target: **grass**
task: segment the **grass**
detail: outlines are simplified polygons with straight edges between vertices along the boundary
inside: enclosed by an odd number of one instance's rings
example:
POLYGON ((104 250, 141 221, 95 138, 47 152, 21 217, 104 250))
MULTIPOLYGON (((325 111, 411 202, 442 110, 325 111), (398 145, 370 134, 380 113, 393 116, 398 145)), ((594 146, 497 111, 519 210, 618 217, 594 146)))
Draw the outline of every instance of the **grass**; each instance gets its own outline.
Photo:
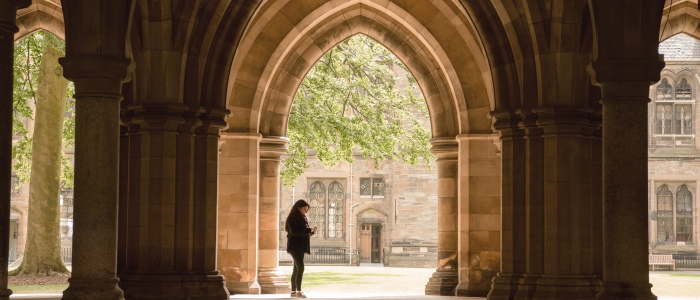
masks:
MULTIPOLYGON (((309 287, 315 287, 340 282, 344 284, 374 284, 373 279, 375 280, 379 276, 389 277, 394 276, 402 276, 400 275, 385 274, 355 273, 319 272, 311 272, 309 273, 305 273, 303 278, 304 286, 309 287)), ((62 294, 63 292, 68 286, 67 284, 49 284, 47 285, 10 285, 9 287, 13 292, 13 294, 62 294)), ((286 275, 287 279, 290 280, 291 275, 286 275)))
MULTIPOLYGON (((326 272, 313 272, 309 273, 305 273, 303 277, 303 285, 306 287, 314 287, 326 285, 338 282, 342 282, 344 284, 372 284, 377 283, 371 280, 379 276, 383 276, 387 277, 392 276, 399 276, 401 275, 383 274, 346 273, 326 272)), ((288 281, 291 281, 291 275, 285 275, 288 281)))
POLYGON ((670 276, 687 277, 700 277, 700 274, 667 274, 670 276))
POLYGON ((13 290, 13 294, 62 294, 64 290, 68 288, 68 284, 49 284, 47 285, 9 285, 9 289, 13 290))

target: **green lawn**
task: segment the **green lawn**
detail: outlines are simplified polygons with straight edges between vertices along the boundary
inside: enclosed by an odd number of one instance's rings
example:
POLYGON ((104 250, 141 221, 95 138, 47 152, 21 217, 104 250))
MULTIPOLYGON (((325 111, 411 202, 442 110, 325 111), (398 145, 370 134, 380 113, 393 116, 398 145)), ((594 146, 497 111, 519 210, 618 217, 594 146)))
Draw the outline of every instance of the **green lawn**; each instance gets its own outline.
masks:
MULTIPOLYGON (((303 286, 308 287, 314 287, 341 282, 344 284, 375 284, 374 280, 379 276, 389 277, 390 276, 399 276, 401 275, 383 274, 374 274, 352 273, 322 272, 314 272, 312 273, 305 273, 303 277, 303 286)), ((285 275, 288 281, 291 281, 291 275, 285 275)))
POLYGON ((667 275, 671 276, 688 277, 700 277, 700 274, 669 274, 667 275))
POLYGON ((9 289, 13 290, 13 294, 62 294, 64 290, 68 287, 68 284, 49 284, 47 285, 9 285, 9 289))

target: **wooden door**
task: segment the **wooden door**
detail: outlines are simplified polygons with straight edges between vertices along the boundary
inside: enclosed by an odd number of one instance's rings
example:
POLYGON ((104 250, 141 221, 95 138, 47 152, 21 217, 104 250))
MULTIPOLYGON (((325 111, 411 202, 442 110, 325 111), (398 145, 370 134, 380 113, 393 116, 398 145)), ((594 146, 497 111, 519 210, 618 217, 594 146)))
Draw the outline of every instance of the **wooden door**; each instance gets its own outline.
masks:
POLYGON ((372 228, 371 224, 362 224, 360 234, 360 263, 370 263, 371 259, 372 247, 371 248, 372 242, 372 237, 371 239, 372 233, 371 228, 372 228))

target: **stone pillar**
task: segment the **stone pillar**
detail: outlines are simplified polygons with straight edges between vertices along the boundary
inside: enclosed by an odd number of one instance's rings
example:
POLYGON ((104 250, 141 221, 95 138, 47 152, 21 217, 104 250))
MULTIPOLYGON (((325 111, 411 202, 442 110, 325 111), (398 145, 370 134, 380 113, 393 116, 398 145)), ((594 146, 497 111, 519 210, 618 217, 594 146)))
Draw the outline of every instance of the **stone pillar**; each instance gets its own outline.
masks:
POLYGON ((648 270, 648 203, 647 199, 648 165, 648 116, 649 86, 660 79, 660 72, 664 66, 663 57, 658 54, 659 33, 665 0, 634 1, 630 0, 617 1, 589 0, 589 6, 596 20, 596 37, 593 61, 589 67, 592 82, 601 88, 602 117, 603 249, 603 282, 596 299, 631 299, 657 299, 652 293, 648 270), (620 36, 625 36, 624 43, 620 43, 620 36))
POLYGON ((261 138, 259 134, 223 132, 220 150, 219 187, 218 238, 218 247, 217 260, 218 268, 226 278, 226 285, 229 291, 234 294, 260 294, 260 286, 257 281, 258 268, 259 218, 258 190, 259 186, 259 146, 261 138))
POLYGON ((14 34, 18 29, 15 24, 17 9, 28 6, 32 1, 0 0, 0 151, 3 155, 0 159, 0 299, 7 300, 12 293, 8 288, 9 229, 10 223, 11 206, 12 146, 13 134, 12 130, 13 110, 13 90, 14 34))
POLYGON ((525 167, 525 210, 520 213, 524 214, 526 231, 525 242, 525 271, 518 283, 518 290, 515 299, 530 299, 536 291, 537 281, 544 272, 545 233, 544 206, 544 187, 545 183, 544 172, 544 141, 541 128, 537 126, 537 115, 529 110, 519 112, 522 119, 519 126, 524 133, 525 167))
POLYGON ((181 297, 203 299, 228 299, 229 295, 224 286, 224 279, 216 270, 216 250, 218 150, 218 131, 226 125, 224 118, 229 111, 194 109, 185 105, 170 103, 160 104, 146 103, 127 107, 124 113, 124 122, 129 130, 124 138, 128 140, 129 149, 125 159, 133 163, 126 164, 126 176, 122 176, 122 185, 128 185, 127 194, 121 197, 122 205, 123 236, 120 256, 120 280, 127 299, 171 299, 181 297))
POLYGON ((456 296, 472 296, 483 297, 487 295, 491 287, 491 281, 500 269, 500 204, 501 160, 496 143, 499 135, 489 134, 458 135, 459 149, 459 201, 458 205, 459 215, 459 254, 458 258, 459 268, 459 283, 456 296))
POLYGON ((191 259, 192 271, 187 272, 183 270, 183 288, 189 288, 189 295, 198 296, 202 299, 228 299, 230 295, 225 286, 225 278, 217 269, 218 206, 219 172, 219 155, 220 131, 227 126, 225 118, 232 113, 226 109, 207 109, 202 113, 200 118, 202 125, 195 128, 194 145, 194 178, 193 187, 195 196, 192 207, 192 219, 194 223, 192 234, 192 244, 186 244, 192 250, 184 252, 190 255, 186 258, 191 259), (202 292, 195 292, 196 288, 202 292))
POLYGON ((455 295, 458 282, 457 270, 458 266, 458 172, 458 144, 454 138, 435 138, 430 140, 432 145, 431 152, 437 156, 438 174, 438 247, 437 251, 438 261, 438 266, 426 286, 425 295, 455 295))
POLYGON ((501 270, 493 280, 492 288, 487 297, 491 300, 512 300, 518 289, 518 283, 526 269, 526 220, 524 216, 526 197, 526 162, 524 132, 518 125, 522 118, 512 111, 496 111, 491 114, 496 120, 493 126, 495 130, 500 131, 502 144, 501 210, 501 270))
POLYGON ((528 214, 528 237, 533 237, 533 244, 528 239, 528 254, 532 252, 537 255, 527 255, 537 263, 527 265, 527 277, 537 277, 535 294, 523 294, 521 299, 594 299, 602 274, 596 272, 601 262, 594 259, 593 244, 601 233, 593 231, 594 223, 600 219, 593 219, 594 211, 600 211, 601 207, 593 204, 592 197, 600 198, 600 195, 592 195, 592 177, 600 177, 600 174, 591 174, 592 162, 592 123, 590 119, 593 111, 590 107, 557 106, 555 107, 537 107, 532 110, 537 116, 536 124, 541 130, 543 144, 541 149, 530 149, 544 154, 539 165, 544 175, 542 182, 535 184, 534 188, 544 187, 541 198, 531 197, 526 207, 528 214))
POLYGON ((87 55, 69 55, 59 60, 64 69, 64 76, 75 83, 76 114, 75 127, 75 182, 74 197, 75 205, 72 276, 69 280, 69 287, 65 290, 63 299, 123 299, 123 292, 117 285, 119 280, 116 275, 118 179, 119 143, 120 127, 119 123, 121 92, 122 83, 127 76, 127 70, 130 64, 128 59, 116 57, 87 55))
MULTIPOLYGON (((618 80, 612 75, 605 81, 597 81, 601 85, 603 110, 603 285, 596 299, 646 299, 653 300, 657 297, 652 294, 649 282, 648 263, 648 202, 643 200, 647 197, 647 111, 649 80, 627 81, 618 80)), ((643 74, 655 69, 657 78, 663 63, 658 61, 632 61, 617 65, 594 65, 595 72, 625 69, 633 69, 643 74)))
POLYGON ((280 170, 281 156, 287 152, 288 139, 283 137, 266 137, 260 141, 260 170, 259 207, 259 216, 260 220, 258 260, 259 264, 258 279, 262 294, 285 294, 290 292, 290 284, 279 267, 279 261, 278 257, 279 247, 280 221, 279 211, 280 205, 280 170))

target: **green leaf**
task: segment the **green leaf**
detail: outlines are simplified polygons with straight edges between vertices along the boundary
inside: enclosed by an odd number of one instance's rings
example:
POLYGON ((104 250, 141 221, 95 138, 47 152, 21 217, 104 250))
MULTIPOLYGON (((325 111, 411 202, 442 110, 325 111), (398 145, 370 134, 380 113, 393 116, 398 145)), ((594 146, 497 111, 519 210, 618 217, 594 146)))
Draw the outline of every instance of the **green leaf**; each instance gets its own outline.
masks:
POLYGON ((284 185, 294 185, 294 180, 308 168, 306 161, 308 153, 314 154, 326 167, 332 167, 343 161, 352 162, 355 154, 374 159, 376 164, 388 159, 398 159, 410 164, 426 163, 428 167, 435 158, 430 152, 430 137, 429 124, 420 124, 417 120, 428 120, 428 110, 422 95, 417 93, 416 81, 402 62, 387 49, 367 36, 355 35, 339 44, 328 52, 312 67, 299 87, 291 109, 287 135, 290 139, 288 155, 283 159, 282 180, 284 185))

